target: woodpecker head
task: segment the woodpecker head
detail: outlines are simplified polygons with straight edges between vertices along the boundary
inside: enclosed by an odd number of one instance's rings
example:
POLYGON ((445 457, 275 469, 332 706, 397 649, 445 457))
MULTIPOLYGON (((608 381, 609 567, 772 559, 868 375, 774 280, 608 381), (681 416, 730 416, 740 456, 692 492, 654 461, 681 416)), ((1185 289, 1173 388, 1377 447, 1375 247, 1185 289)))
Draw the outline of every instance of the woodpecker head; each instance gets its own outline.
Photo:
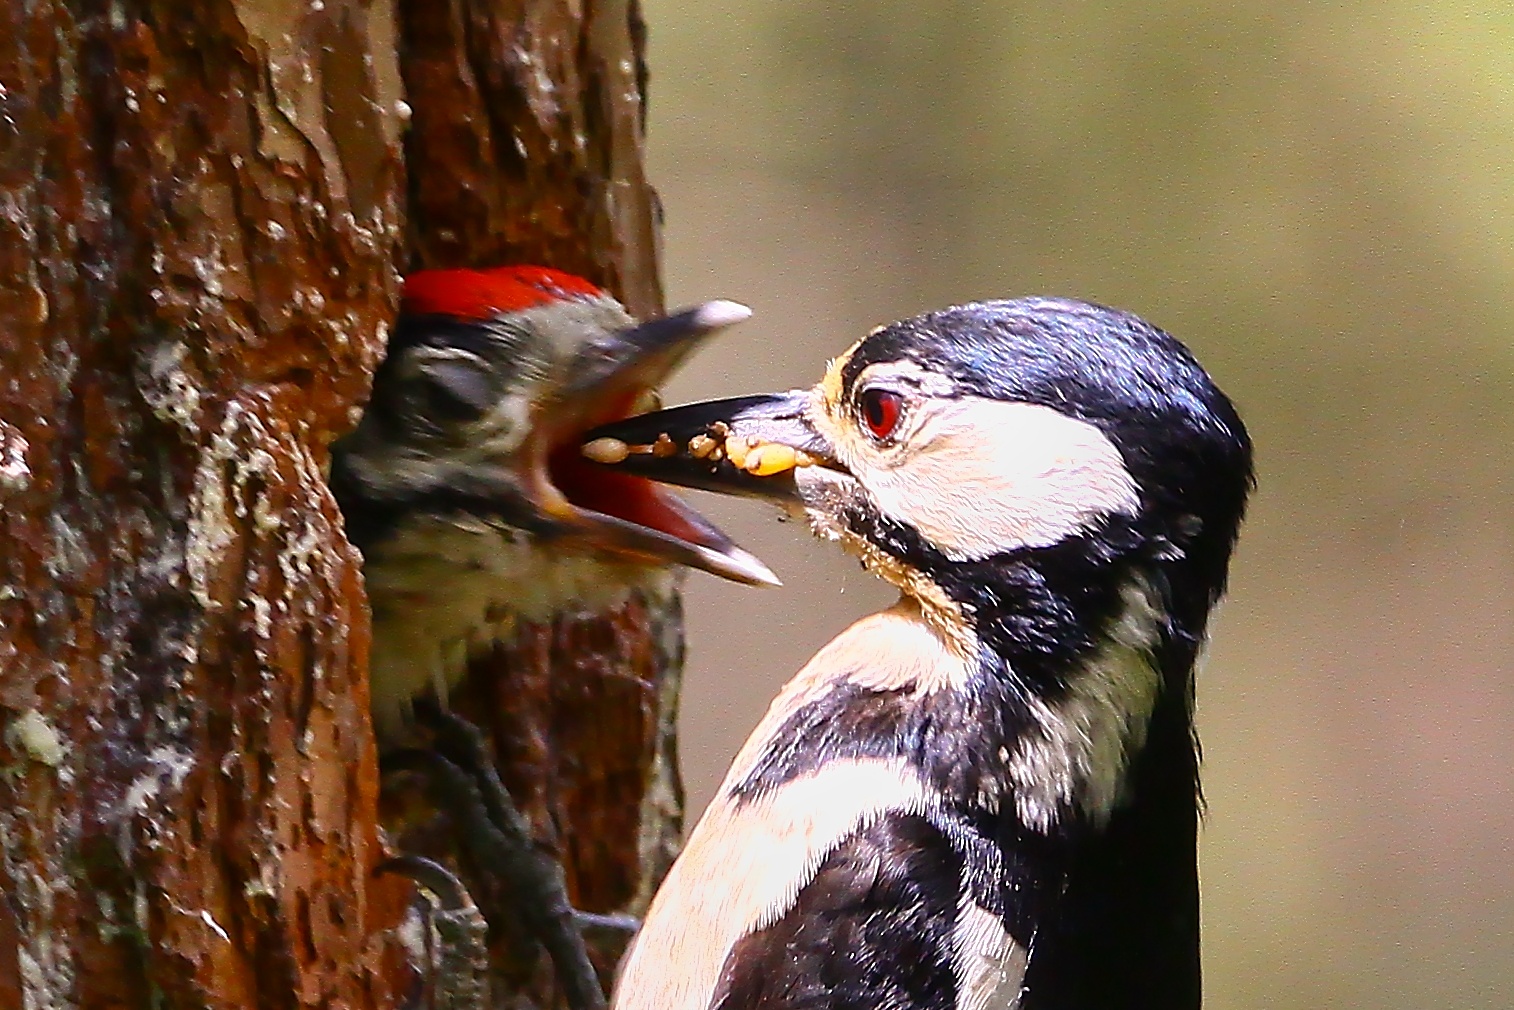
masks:
POLYGON ((768 570, 691 510, 644 479, 590 468, 575 451, 580 432, 654 402, 654 390, 704 338, 750 314, 736 303, 716 301, 638 326, 611 296, 575 276, 535 266, 486 270, 434 270, 411 275, 405 282, 399 319, 374 380, 372 398, 355 431, 334 446, 332 483, 343 503, 350 537, 366 554, 417 513, 471 520, 526 533, 574 550, 649 564, 683 564, 742 582, 772 583, 768 570))
POLYGON ((349 537, 363 553, 376 637, 372 678, 376 711, 388 722, 417 691, 455 671, 482 630, 518 616, 544 618, 576 603, 591 609, 671 565, 690 566, 747 584, 777 583, 770 571, 697 513, 644 478, 591 466, 577 451, 585 430, 655 404, 654 390, 708 335, 747 318, 747 308, 719 300, 638 325, 612 297, 578 277, 536 266, 497 269, 423 271, 405 279, 400 313, 357 429, 333 445, 331 486, 343 510, 349 537))
POLYGON ((592 451, 603 457, 607 439, 631 448, 619 468, 673 483, 782 500, 802 507, 818 534, 838 540, 875 572, 919 600, 927 615, 960 642, 986 645, 1032 682, 1054 682, 1108 632, 1136 578, 1153 593, 1164 636, 1190 662, 1211 608, 1224 589, 1229 558, 1252 481, 1250 442, 1232 405, 1178 340, 1126 313, 1074 301, 1034 298, 953 307, 880 328, 831 363, 823 380, 810 389, 691 405, 629 419, 589 433, 592 451), (660 459, 634 450, 662 436, 683 450, 660 459))

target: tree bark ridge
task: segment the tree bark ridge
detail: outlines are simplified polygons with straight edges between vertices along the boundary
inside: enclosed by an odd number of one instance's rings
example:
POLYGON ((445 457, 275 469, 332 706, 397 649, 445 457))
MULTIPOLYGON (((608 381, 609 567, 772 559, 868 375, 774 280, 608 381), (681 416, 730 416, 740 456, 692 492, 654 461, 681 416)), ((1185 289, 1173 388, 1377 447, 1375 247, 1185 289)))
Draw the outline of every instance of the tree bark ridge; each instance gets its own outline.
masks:
MULTIPOLYGON (((655 197, 642 174, 642 32, 637 5, 536 0, 322 0, 39 0, 0 5, 0 882, 0 1005, 23 1007, 390 1007, 403 985, 395 928, 410 893, 403 881, 367 877, 379 858, 376 756, 367 717, 368 620, 358 562, 324 482, 328 446, 362 402, 396 305, 397 268, 534 262, 577 272, 612 289, 637 314, 658 312, 655 197)), ((545 845, 562 845, 577 898, 592 908, 635 907, 677 843, 680 800, 670 734, 681 645, 676 597, 672 593, 521 630, 475 668, 469 689, 497 704, 496 745, 545 845)))

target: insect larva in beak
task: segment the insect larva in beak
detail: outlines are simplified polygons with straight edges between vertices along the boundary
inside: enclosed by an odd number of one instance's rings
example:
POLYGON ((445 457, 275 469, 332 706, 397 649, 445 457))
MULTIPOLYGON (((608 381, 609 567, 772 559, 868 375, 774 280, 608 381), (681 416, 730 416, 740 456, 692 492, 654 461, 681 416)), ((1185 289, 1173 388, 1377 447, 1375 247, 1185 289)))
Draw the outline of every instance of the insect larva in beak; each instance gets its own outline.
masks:
POLYGON ((794 469, 797 463, 797 452, 792 447, 777 443, 765 443, 750 451, 747 455, 743 467, 747 472, 760 477, 768 476, 794 469))
POLYGON ((732 464, 739 469, 744 468, 750 446, 745 437, 732 435, 727 437, 724 444, 725 454, 732 464))
POLYGON ((705 435, 696 435, 688 441, 688 453, 696 459, 706 459, 711 456, 718 446, 717 440, 705 435))
POLYGON ((622 462, 631 454, 631 447, 624 441, 608 437, 603 437, 584 444, 581 448, 582 455, 591 460, 604 464, 614 464, 622 462))
POLYGON ((651 447, 651 454, 658 458, 669 458, 678 454, 678 448, 667 433, 661 433, 651 447))

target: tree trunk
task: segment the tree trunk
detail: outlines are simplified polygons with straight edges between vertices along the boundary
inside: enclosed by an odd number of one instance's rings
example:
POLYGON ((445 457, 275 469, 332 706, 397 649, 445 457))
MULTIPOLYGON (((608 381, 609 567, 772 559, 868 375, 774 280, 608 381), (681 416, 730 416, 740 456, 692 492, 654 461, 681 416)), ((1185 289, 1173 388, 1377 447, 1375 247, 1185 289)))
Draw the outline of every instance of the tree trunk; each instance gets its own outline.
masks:
MULTIPOLYGON (((607 284, 638 314, 658 311, 654 198, 641 172, 641 27, 635 4, 526 0, 111 0, 0 3, 0 743, 0 1008, 391 1007, 409 984, 394 932, 410 897, 403 881, 369 878, 382 853, 375 752, 367 708, 368 619, 359 566, 323 479, 328 447, 362 401, 396 303, 397 268, 536 261, 607 284)), ((521 630, 473 671, 469 692, 506 701, 493 720, 507 775, 546 843, 563 847, 575 896, 588 909, 632 908, 663 869, 677 837, 680 802, 669 733, 681 639, 676 606, 634 601, 619 611, 521 630)))

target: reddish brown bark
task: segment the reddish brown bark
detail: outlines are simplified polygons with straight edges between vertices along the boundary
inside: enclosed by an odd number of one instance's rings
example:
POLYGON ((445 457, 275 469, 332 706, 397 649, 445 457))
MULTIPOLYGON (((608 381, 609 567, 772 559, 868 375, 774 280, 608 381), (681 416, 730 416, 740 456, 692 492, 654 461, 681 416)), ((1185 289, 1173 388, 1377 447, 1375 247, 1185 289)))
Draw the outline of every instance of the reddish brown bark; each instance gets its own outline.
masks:
POLYGON ((634 315, 645 317, 663 308, 656 249, 656 199, 643 171, 644 29, 636 0, 400 0, 401 70, 413 112, 405 149, 410 172, 410 213, 407 236, 413 266, 451 266, 482 263, 543 263, 587 277, 615 292, 634 315))
MULTIPOLYGON (((358 566, 322 477, 327 447, 361 401, 393 310, 398 266, 535 261, 578 271, 613 287, 639 312, 658 307, 651 193, 641 175, 634 10, 599 4, 578 22, 566 3, 470 3, 256 0, 41 0, 0 6, 0 770, 0 1007, 391 1007, 400 959, 391 933, 408 895, 403 884, 368 880, 378 858, 376 759, 366 711, 367 618, 358 566)), ((651 830, 640 819, 664 666, 594 656, 646 655, 654 623, 621 614, 627 634, 561 644, 570 676, 531 676, 517 720, 540 720, 542 770, 518 774, 532 814, 570 838, 576 824, 613 823, 602 841, 569 844, 581 893, 608 908, 645 889, 645 853, 671 843, 677 805, 651 830), (633 666, 644 689, 626 691, 619 671, 633 666), (588 751, 570 760, 557 749, 570 738, 588 751), (581 728, 616 724, 597 741, 581 728)), ((564 633, 539 629, 511 647, 528 652, 564 633)), ((480 675, 485 687, 521 665, 513 660, 480 675)))
MULTIPOLYGON (((645 317, 663 310, 656 255, 657 204, 643 171, 643 31, 638 4, 468 0, 400 3, 401 71, 412 112, 405 150, 409 172, 408 247, 413 267, 533 262, 549 264, 584 276, 612 290, 634 314, 645 317)), ((682 618, 675 596, 634 599, 609 613, 564 615, 551 625, 526 625, 475 663, 453 703, 493 736, 503 777, 542 844, 563 859, 574 904, 588 911, 637 911, 669 864, 680 839, 682 796, 674 749, 673 718, 682 659, 682 618)), ((534 976, 536 998, 548 999, 546 965, 514 962, 510 935, 498 935, 494 960, 511 988, 534 976)), ((601 937, 594 950, 606 977, 620 952, 620 943, 601 937)), ((508 904, 508 895, 478 895, 488 905, 508 904)), ((431 852, 443 856, 447 843, 432 833, 431 852)), ((406 839, 424 848, 422 832, 406 839)))

